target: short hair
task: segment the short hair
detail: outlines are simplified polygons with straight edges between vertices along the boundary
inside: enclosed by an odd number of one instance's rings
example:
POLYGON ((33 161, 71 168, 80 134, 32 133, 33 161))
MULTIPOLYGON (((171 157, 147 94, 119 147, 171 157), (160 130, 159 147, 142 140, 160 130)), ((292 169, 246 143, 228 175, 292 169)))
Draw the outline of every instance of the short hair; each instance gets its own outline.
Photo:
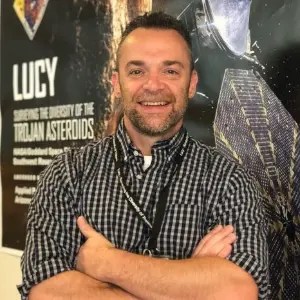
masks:
POLYGON ((194 68, 194 64, 192 56, 192 44, 190 34, 189 32, 182 22, 174 17, 163 12, 153 12, 149 13, 146 13, 133 19, 126 27, 122 34, 120 43, 119 43, 117 51, 117 57, 116 66, 118 70, 119 64, 119 52, 122 44, 129 34, 136 29, 141 28, 151 29, 174 30, 182 36, 186 43, 188 47, 190 54, 190 60, 191 70, 195 69, 194 68))

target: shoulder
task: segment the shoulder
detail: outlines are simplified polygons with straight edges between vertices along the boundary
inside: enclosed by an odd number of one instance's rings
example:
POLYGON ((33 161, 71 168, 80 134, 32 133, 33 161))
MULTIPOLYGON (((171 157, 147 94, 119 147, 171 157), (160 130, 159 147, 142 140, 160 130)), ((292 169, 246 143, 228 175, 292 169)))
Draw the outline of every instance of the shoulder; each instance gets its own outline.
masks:
POLYGON ((55 157, 52 161, 44 170, 41 174, 41 178, 45 177, 54 176, 58 177, 63 178, 68 181, 71 181, 77 177, 79 173, 86 169, 90 165, 91 165, 96 161, 100 159, 107 153, 111 152, 109 150, 111 137, 107 137, 100 140, 90 142, 84 146, 80 148, 71 148, 55 157))
POLYGON ((256 181, 251 171, 247 169, 243 166, 237 161, 228 158, 223 155, 217 148, 210 146, 204 144, 194 138, 190 137, 190 148, 188 154, 196 163, 201 157, 201 161, 205 161, 210 175, 214 177, 216 176, 224 178, 224 180, 242 183, 249 182, 256 181))
POLYGON ((228 169, 234 169, 239 166, 238 165, 236 161, 230 160, 218 151, 215 147, 206 145, 199 141, 191 137, 190 138, 190 147, 188 153, 188 155, 196 159, 200 157, 203 158, 209 162, 210 169, 211 168, 216 168, 220 169, 225 168, 228 172, 228 169))
POLYGON ((204 155, 211 158, 217 157, 216 158, 227 160, 226 159, 215 147, 203 144, 202 142, 192 137, 189 137, 190 141, 190 145, 191 149, 193 152, 193 154, 198 154, 204 155))
POLYGON ((110 152, 111 146, 111 136, 99 140, 91 142, 80 148, 74 149, 72 149, 66 153, 67 157, 66 157, 68 161, 71 161, 76 164, 81 163, 89 163, 95 160, 95 159, 99 159, 102 156, 107 154, 107 152, 110 152))

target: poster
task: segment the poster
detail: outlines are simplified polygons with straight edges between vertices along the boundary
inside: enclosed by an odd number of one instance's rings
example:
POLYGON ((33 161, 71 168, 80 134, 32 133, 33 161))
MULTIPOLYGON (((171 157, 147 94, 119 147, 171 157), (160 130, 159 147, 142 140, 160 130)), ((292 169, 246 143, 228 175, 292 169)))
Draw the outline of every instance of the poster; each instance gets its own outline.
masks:
POLYGON ((116 42, 125 23, 136 15, 151 10, 162 10, 182 20, 190 30, 193 42, 193 54, 195 66, 200 78, 195 97, 190 103, 184 123, 192 136, 209 145, 215 145, 229 157, 245 165, 248 142, 254 150, 249 157, 247 167, 255 169, 265 192, 267 211, 276 213, 277 219, 273 223, 273 213, 268 214, 271 225, 270 243, 271 247, 272 297, 280 299, 297 299, 300 282, 300 255, 298 246, 300 214, 299 135, 300 109, 299 101, 300 93, 300 5, 298 0, 217 0, 159 0, 97 1, 53 0, 25 1, 2 1, 1 36, 1 108, 2 122, 1 145, 2 205, 3 232, 2 246, 23 250, 27 209, 40 172, 55 156, 69 147, 80 146, 102 134, 105 128, 105 121, 112 105, 110 79, 116 47, 116 42), (246 98, 246 104, 257 97, 258 101, 253 104, 255 118, 252 129, 257 125, 258 131, 245 131, 252 118, 244 118, 247 112, 244 105, 238 107, 226 100, 239 101, 246 98), (253 135, 265 134, 261 144, 253 142, 253 135), (238 92, 234 80, 241 81, 243 86, 249 88, 238 92), (231 139, 238 131, 241 137, 235 144, 231 139), (263 147, 272 159, 267 161, 262 154, 263 147), (228 128, 237 128, 241 130, 229 133, 228 128), (281 254, 274 257, 272 251, 281 254), (280 242, 276 247, 273 239, 280 242), (257 122, 260 117, 265 123, 257 122))
POLYGON ((300 299, 300 173, 299 88, 299 35, 295 30, 299 25, 298 15, 300 8, 298 1, 290 1, 204 0, 202 1, 189 1, 179 16, 189 27, 194 39, 194 52, 196 67, 200 76, 200 83, 197 94, 200 99, 197 112, 203 110, 203 103, 207 103, 206 107, 212 114, 204 114, 213 119, 204 126, 214 123, 213 140, 207 139, 207 143, 215 143, 216 148, 224 155, 252 171, 261 188, 269 229, 267 241, 269 249, 270 299, 300 299))
POLYGON ((2 200, 3 220, 2 246, 22 250, 24 245, 27 210, 40 173, 50 162, 55 157, 70 147, 79 147, 96 137, 96 132, 100 132, 109 105, 106 99, 110 85, 105 73, 110 51, 102 45, 106 44, 105 26, 109 26, 109 13, 105 13, 106 5, 97 4, 98 16, 94 7, 81 3, 70 5, 70 1, 42 1, 27 1, 2 1, 1 38, 1 109, 2 119, 1 152, 2 200))

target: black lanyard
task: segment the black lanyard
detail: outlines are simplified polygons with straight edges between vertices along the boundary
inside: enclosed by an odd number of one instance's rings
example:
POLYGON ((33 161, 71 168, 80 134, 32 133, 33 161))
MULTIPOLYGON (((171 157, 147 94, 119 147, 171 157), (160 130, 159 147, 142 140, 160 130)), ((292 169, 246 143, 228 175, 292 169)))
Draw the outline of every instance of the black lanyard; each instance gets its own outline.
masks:
POLYGON ((120 184, 128 202, 134 210, 139 218, 148 226, 151 231, 151 233, 148 245, 148 249, 144 250, 143 254, 152 256, 153 255, 158 255, 157 243, 157 239, 160 231, 165 212, 170 185, 172 176, 176 173, 183 159, 187 146, 189 139, 187 133, 180 146, 179 150, 176 155, 174 160, 175 162, 175 167, 173 173, 167 183, 162 189, 159 195, 159 199, 157 203, 156 212, 154 219, 153 226, 149 221, 141 207, 137 203, 130 192, 125 183, 125 180, 121 170, 123 163, 121 159, 121 146, 119 142, 114 135, 113 139, 114 157, 118 176, 120 184))

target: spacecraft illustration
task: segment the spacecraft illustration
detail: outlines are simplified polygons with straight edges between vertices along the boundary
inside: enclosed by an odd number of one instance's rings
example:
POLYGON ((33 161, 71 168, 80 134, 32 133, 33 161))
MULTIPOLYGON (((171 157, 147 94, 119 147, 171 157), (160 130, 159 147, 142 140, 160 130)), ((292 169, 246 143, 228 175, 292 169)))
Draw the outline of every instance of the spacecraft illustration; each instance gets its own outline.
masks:
POLYGON ((193 51, 196 57, 200 47, 217 48, 230 57, 236 59, 244 59, 250 62, 253 68, 244 70, 240 69, 226 69, 224 75, 217 106, 214 123, 215 144, 218 150, 228 158, 237 162, 252 172, 262 189, 263 199, 269 225, 268 242, 269 251, 270 299, 282 299, 286 300, 299 299, 300 295, 300 181, 300 134, 298 125, 259 73, 264 68, 253 54, 250 48, 249 20, 250 14, 251 0, 201 0, 192 2, 177 16, 187 25, 197 46, 193 51))
POLYGON ((228 0, 224 1, 212 0, 204 0, 200 1, 191 1, 177 17, 179 19, 184 22, 190 33, 193 40, 193 44, 196 52, 203 46, 213 49, 220 49, 231 57, 246 60, 263 68, 263 67, 257 59, 251 52, 250 45, 249 16, 250 16, 251 0, 228 0))
POLYGON ((238 162, 253 173, 262 188, 265 208, 269 224, 269 234, 268 238, 271 293, 270 299, 297 299, 296 294, 299 289, 299 282, 300 252, 300 201, 299 197, 300 157, 300 144, 299 127, 263 79, 251 70, 227 69, 225 73, 215 118, 214 129, 217 149, 227 157, 238 162))

